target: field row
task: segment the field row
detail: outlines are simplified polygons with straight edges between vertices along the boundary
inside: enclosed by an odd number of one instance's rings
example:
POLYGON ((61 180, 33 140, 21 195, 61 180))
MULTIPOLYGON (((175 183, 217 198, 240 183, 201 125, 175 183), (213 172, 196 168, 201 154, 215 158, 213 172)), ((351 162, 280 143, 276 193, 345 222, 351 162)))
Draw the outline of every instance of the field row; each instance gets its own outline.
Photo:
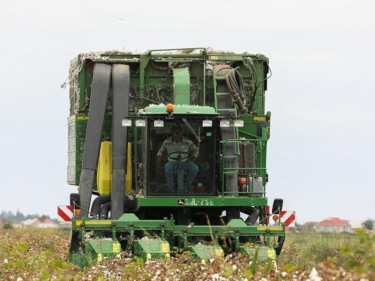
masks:
POLYGON ((263 262, 252 260, 248 257, 232 255, 224 258, 213 258, 209 260, 199 260, 192 258, 187 254, 163 260, 151 260, 146 262, 139 258, 127 259, 107 259, 98 264, 94 264, 89 268, 81 270, 68 262, 68 254, 70 234, 68 230, 54 229, 11 229, 9 230, 0 230, 0 280, 144 280, 291 280, 313 280, 313 274, 317 275, 325 280, 368 280, 375 280, 375 235, 362 232, 354 234, 318 234, 308 233, 288 234, 285 246, 277 262, 278 266, 275 268, 273 262, 263 262))

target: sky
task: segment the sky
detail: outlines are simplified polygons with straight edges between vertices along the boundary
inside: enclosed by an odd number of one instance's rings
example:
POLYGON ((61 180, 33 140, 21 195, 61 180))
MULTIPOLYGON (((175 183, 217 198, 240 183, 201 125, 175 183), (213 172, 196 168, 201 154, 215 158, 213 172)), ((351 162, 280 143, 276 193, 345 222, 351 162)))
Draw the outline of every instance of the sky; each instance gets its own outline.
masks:
POLYGON ((266 110, 271 111, 271 138, 268 144, 268 166, 269 180, 267 194, 271 204, 274 198, 284 198, 284 209, 296 211, 296 222, 301 223, 335 217, 347 220, 375 219, 375 213, 372 207, 374 201, 375 151, 374 111, 375 93, 375 15, 375 1, 363 0, 290 0, 178 1, 174 0, 154 1, 71 1, 14 0, 2 2, 0 10, 0 52, 1 56, 0 79, 0 130, 0 177, 1 183, 0 210, 33 214, 45 214, 57 219, 57 206, 69 204, 69 194, 77 191, 77 187, 68 185, 66 181, 67 151, 67 119, 69 112, 68 88, 61 88, 68 75, 70 61, 81 52, 115 50, 145 51, 150 49, 204 47, 237 52, 261 53, 269 57, 272 73, 266 94, 266 110))

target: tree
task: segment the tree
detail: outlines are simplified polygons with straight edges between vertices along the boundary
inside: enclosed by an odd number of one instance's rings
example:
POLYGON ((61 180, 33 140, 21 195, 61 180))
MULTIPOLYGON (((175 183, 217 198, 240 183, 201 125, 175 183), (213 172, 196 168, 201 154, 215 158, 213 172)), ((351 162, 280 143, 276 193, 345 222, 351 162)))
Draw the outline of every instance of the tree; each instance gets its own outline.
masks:
POLYGON ((372 230, 374 228, 375 220, 368 219, 366 220, 362 223, 362 227, 368 230, 372 230))
POLYGON ((3 227, 5 229, 13 229, 14 228, 12 224, 13 223, 7 222, 6 222, 3 227))
POLYGON ((47 218, 47 216, 45 215, 43 215, 38 219, 42 222, 44 222, 47 218))
POLYGON ((300 232, 315 232, 314 227, 316 224, 316 222, 307 222, 304 224, 300 224, 296 223, 296 230, 300 232))
POLYGON ((18 209, 14 218, 16 221, 21 221, 25 220, 25 217, 18 209))

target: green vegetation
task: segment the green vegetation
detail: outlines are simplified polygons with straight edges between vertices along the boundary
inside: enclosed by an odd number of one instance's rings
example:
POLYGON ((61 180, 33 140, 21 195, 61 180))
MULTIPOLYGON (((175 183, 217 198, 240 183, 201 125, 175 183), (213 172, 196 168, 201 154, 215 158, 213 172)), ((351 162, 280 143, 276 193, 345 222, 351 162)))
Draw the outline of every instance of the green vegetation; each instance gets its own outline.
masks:
POLYGON ((264 262, 238 255, 233 255, 225 257, 217 257, 207 260, 199 260, 192 258, 188 253, 166 259, 145 261, 139 258, 124 258, 105 259, 99 264, 93 264, 88 268, 82 270, 68 262, 68 248, 70 236, 69 230, 59 229, 0 229, 0 280, 71 280, 199 280, 299 280, 307 280, 314 267, 322 280, 347 280, 363 280, 375 281, 375 234, 362 231, 352 234, 345 233, 337 234, 296 233, 288 234, 286 244, 278 260, 277 270, 272 261, 264 262))
POLYGON ((13 229, 14 228, 12 223, 8 222, 6 222, 3 226, 4 229, 13 229))
POLYGON ((342 248, 343 256, 347 257, 346 264, 347 268, 352 270, 360 275, 367 276, 371 276, 371 280, 375 280, 375 233, 369 234, 363 230, 357 232, 358 238, 359 243, 358 243, 353 247, 346 246, 342 248))
POLYGON ((375 220, 367 219, 369 220, 365 220, 362 224, 362 227, 368 230, 372 230, 374 228, 375 220))
POLYGON ((279 258, 279 266, 288 272, 310 272, 313 268, 317 269, 322 280, 332 280, 332 277, 336 277, 336 280, 359 280, 364 277, 364 280, 375 280, 375 233, 369 233, 363 230, 359 230, 354 233, 321 233, 307 232, 288 234, 287 241, 279 258))
POLYGON ((294 233, 287 236, 286 244, 284 247, 279 259, 279 264, 284 265, 291 264, 296 268, 310 269, 317 266, 321 262, 330 258, 336 258, 339 266, 344 266, 345 261, 345 257, 342 256, 341 247, 347 247, 352 248, 358 244, 358 237, 352 233, 319 233, 311 232, 309 233, 303 232, 301 233, 294 233))

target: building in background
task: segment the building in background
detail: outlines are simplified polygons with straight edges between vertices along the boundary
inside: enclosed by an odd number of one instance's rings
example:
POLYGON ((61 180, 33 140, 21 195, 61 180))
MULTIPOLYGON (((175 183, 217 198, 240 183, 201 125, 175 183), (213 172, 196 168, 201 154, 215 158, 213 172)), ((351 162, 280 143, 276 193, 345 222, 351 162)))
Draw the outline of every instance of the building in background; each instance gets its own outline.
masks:
POLYGON ((22 227, 32 227, 45 228, 58 227, 58 224, 57 224, 48 218, 44 218, 46 219, 30 219, 22 222, 22 227))
POLYGON ((355 229, 363 229, 363 226, 362 225, 364 221, 362 220, 353 220, 349 221, 349 223, 350 224, 352 229, 354 230, 355 229))
POLYGON ((317 223, 317 224, 314 228, 316 232, 329 232, 333 233, 342 232, 353 232, 351 225, 347 222, 336 217, 331 217, 317 223))

